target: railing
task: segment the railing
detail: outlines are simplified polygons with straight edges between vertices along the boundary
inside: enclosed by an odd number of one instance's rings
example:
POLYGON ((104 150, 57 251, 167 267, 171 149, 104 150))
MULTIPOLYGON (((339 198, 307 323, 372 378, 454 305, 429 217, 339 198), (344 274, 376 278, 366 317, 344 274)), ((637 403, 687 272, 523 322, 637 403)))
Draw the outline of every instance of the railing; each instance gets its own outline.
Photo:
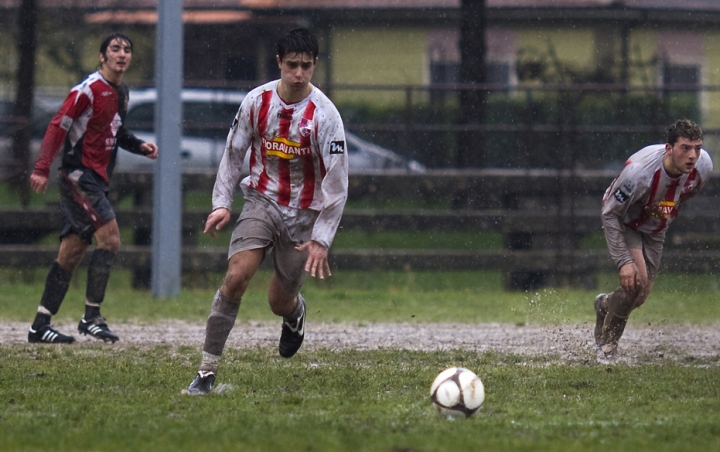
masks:
MULTIPOLYGON (((584 237, 602 232, 599 214, 600 197, 614 175, 607 172, 594 172, 485 170, 481 171, 431 171, 425 174, 368 174, 351 176, 350 183, 350 199, 415 196, 451 201, 460 196, 470 196, 480 208, 466 209, 416 209, 387 211, 374 209, 347 209, 341 222, 341 231, 355 229, 367 231, 394 230, 407 231, 488 231, 502 234, 504 248, 497 250, 471 249, 466 250, 332 249, 330 257, 333 268, 369 270, 499 270, 503 272, 507 289, 530 289, 548 285, 595 287, 597 272, 615 270, 606 250, 582 250, 579 245, 584 237)), ((716 272, 720 263, 720 247, 716 238, 720 232, 720 213, 716 207, 720 186, 711 179, 701 194, 690 202, 688 207, 673 224, 667 239, 668 248, 663 255, 663 270, 689 272, 716 272)), ((34 245, 39 238, 58 232, 62 219, 58 208, 49 207, 37 210, 5 210, 0 212, 0 265, 15 267, 49 266, 57 254, 57 247, 34 245)), ((152 228, 152 209, 142 205, 135 208, 117 210, 120 227, 132 228, 146 243, 122 246, 116 265, 135 269, 139 287, 147 283, 151 259, 150 235, 152 228)), ((216 247, 197 246, 196 238, 201 232, 207 212, 187 211, 182 215, 184 242, 182 253, 184 273, 226 270, 226 244, 216 247)), ((113 182, 113 192, 117 197, 130 196, 140 199, 152 192, 152 174, 117 174, 113 182)), ((210 194, 214 178, 210 173, 183 176, 184 191, 199 190, 210 194)))

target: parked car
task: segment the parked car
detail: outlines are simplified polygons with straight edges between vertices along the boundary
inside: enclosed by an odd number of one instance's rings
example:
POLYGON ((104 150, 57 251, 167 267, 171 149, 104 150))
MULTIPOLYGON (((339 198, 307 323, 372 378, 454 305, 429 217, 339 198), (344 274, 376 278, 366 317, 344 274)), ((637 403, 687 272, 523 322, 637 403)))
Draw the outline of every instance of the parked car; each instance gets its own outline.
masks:
MULTIPOLYGON (((180 154, 185 172, 216 170, 222 157, 230 124, 245 96, 245 92, 199 89, 182 89, 183 118, 183 134, 180 154)), ((414 160, 406 158, 390 150, 365 140, 346 130, 346 140, 348 152, 350 173, 380 170, 403 170, 417 172, 425 170, 425 166, 414 160)), ((157 94, 155 89, 131 91, 126 126, 140 138, 146 141, 156 142, 154 131, 154 113, 157 94)), ((115 171, 128 171, 148 170, 153 167, 154 162, 144 157, 126 152, 119 152, 115 171)), ((246 157, 245 172, 247 172, 248 159, 246 157)))
MULTIPOLYGON (((17 123, 14 119, 14 99, 0 99, 0 182, 20 171, 20 162, 15 161, 11 153, 13 142, 13 134, 17 129, 17 123)), ((31 167, 37 157, 44 134, 50 121, 62 103, 63 99, 44 95, 36 95, 33 103, 31 123, 30 162, 31 167)), ((60 163, 55 163, 54 169, 58 167, 60 163)))

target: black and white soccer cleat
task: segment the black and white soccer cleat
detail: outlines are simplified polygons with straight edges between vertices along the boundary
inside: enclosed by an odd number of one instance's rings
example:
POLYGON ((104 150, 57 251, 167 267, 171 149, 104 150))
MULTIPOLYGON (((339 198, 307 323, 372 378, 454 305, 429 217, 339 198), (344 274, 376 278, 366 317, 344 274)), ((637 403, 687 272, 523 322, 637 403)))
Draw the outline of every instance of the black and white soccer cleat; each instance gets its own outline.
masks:
POLYGON ((114 343, 119 340, 119 337, 109 329, 105 319, 99 316, 91 319, 82 318, 78 325, 78 330, 80 334, 91 336, 104 341, 114 343))
POLYGON ((35 330, 31 326, 28 333, 28 342, 33 343, 48 343, 52 344, 57 343, 65 343, 69 344, 74 342, 75 340, 74 336, 65 335, 52 328, 52 325, 45 325, 35 330))
POLYGON ((302 310, 299 316, 295 319, 290 319, 285 318, 283 322, 281 336, 279 346, 279 352, 282 357, 287 358, 294 356, 301 346, 304 339, 304 329, 306 309, 306 304, 302 295, 298 294, 298 302, 301 303, 302 310))
POLYGON ((211 371, 207 371, 199 370, 194 380, 192 381, 187 390, 187 393, 191 395, 205 395, 209 393, 212 389, 214 383, 216 379, 216 374, 211 371))

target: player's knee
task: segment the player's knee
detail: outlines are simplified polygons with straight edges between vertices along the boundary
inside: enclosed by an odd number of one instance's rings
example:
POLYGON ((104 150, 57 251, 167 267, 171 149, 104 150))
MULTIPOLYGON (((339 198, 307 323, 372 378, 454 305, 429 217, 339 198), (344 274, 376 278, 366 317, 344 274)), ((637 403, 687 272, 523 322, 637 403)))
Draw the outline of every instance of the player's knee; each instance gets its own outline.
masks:
POLYGON ((78 267, 83 258, 85 254, 85 249, 81 250, 72 250, 61 253, 58 256, 57 261, 60 267, 64 270, 71 273, 78 267))
POLYGON ((115 236, 111 236, 103 238, 104 239, 98 242, 98 248, 104 249, 113 254, 117 254, 120 248, 121 243, 120 236, 119 235, 115 236))
POLYGON ((241 298, 250 282, 252 275, 249 274, 241 269, 233 267, 230 267, 227 272, 223 283, 222 292, 232 299, 237 299, 241 298))
POLYGON ((280 295, 276 293, 274 296, 269 296, 268 300, 271 310, 275 315, 282 316, 287 316, 293 311, 297 304, 297 296, 295 295, 291 296, 287 295, 280 295))
POLYGON ((608 306, 608 312, 621 317, 627 317, 635 307, 635 300, 638 298, 628 296, 622 288, 619 288, 608 296, 607 302, 608 306))

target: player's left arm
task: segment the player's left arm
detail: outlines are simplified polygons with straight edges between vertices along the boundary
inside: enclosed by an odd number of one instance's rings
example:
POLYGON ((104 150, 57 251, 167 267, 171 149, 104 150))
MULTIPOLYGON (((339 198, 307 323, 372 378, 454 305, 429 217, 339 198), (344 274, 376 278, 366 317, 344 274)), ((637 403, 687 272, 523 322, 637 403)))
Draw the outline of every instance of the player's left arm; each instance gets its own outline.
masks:
POLYGON ((123 126, 121 126, 116 134, 118 146, 123 148, 132 153, 146 156, 149 158, 153 159, 157 158, 158 148, 155 143, 147 143, 137 137, 123 126))
POLYGON ((348 192, 348 161, 344 127, 338 111, 334 110, 321 120, 317 133, 317 143, 320 149, 326 172, 321 185, 323 196, 323 207, 319 214, 314 226, 312 234, 312 240, 298 248, 302 251, 307 250, 308 254, 305 269, 311 276, 323 279, 325 274, 330 275, 328 253, 341 219, 348 192))
POLYGON ((140 148, 142 152, 147 158, 154 159, 158 158, 159 148, 155 143, 150 143, 146 142, 142 144, 141 143, 140 148))

